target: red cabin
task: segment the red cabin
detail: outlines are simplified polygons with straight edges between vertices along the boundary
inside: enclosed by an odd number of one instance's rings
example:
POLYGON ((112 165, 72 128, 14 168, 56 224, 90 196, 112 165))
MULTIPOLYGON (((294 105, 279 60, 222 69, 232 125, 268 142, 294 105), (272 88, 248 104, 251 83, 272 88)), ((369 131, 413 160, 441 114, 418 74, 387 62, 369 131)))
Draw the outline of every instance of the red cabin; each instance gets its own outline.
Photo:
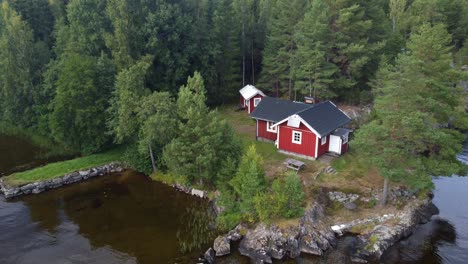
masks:
POLYGON ((252 85, 247 85, 239 91, 241 95, 240 98, 240 104, 241 108, 244 108, 249 114, 252 113, 257 106, 265 95, 265 94, 254 86, 252 85))
POLYGON ((346 114, 336 107, 332 102, 328 101, 314 105, 277 99, 278 98, 265 97, 259 104, 255 110, 251 115, 257 122, 257 128, 256 132, 257 140, 261 140, 274 141, 280 152, 290 154, 309 159, 316 159, 327 152, 339 155, 343 154, 347 151, 348 145, 349 129, 341 128, 352 120, 346 114))

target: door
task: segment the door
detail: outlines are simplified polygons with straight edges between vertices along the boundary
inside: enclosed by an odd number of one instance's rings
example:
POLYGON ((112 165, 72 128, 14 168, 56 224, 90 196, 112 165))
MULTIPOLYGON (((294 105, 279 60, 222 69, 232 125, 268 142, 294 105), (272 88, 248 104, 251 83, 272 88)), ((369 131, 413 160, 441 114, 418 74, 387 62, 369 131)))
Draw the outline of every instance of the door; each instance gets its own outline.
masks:
POLYGON ((342 147, 341 141, 341 137, 333 135, 330 135, 329 150, 329 152, 332 152, 337 154, 341 154, 341 145, 342 147))

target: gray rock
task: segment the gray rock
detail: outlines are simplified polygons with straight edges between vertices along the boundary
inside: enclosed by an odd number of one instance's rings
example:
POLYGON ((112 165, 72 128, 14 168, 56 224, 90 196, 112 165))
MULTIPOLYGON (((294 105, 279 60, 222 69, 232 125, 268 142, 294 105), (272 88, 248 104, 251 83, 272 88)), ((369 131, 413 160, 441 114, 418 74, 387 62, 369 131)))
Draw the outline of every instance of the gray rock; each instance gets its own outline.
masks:
POLYGON ((204 258, 207 263, 210 264, 214 264, 215 262, 215 250, 214 252, 213 248, 209 248, 204 254, 204 258))
POLYGON ((222 236, 218 236, 215 240, 214 242, 213 249, 215 250, 216 254, 216 256, 223 256, 229 254, 230 254, 230 243, 228 239, 226 237, 222 236))
POLYGON ((344 207, 349 210, 355 210, 357 207, 358 206, 354 203, 352 202, 348 202, 344 204, 344 207))

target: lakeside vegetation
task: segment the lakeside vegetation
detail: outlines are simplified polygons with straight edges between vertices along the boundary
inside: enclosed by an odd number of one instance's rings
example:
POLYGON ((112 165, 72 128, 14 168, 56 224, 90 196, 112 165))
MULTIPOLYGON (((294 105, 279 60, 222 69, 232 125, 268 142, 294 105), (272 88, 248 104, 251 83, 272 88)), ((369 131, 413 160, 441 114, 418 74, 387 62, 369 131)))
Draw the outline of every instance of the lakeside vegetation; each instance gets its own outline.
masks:
POLYGON ((119 0, 1 0, 0 18, 0 121, 35 133, 24 135, 41 144, 52 145, 56 142, 65 149, 89 156, 14 175, 18 182, 52 177, 120 156, 133 168, 167 182, 178 182, 222 192, 220 203, 226 210, 219 223, 227 228, 237 221, 252 222, 274 218, 295 218, 306 204, 303 200, 315 196, 313 176, 328 164, 309 162, 301 178, 287 174, 282 170, 284 155, 277 152, 273 144, 255 141, 254 123, 245 114, 226 107, 215 110, 216 106, 238 101, 238 90, 248 83, 255 84, 267 94, 299 101, 307 94, 320 101, 331 99, 345 103, 372 106, 371 114, 356 131, 348 157, 336 162, 338 176, 326 175, 318 179, 322 186, 341 188, 345 186, 384 186, 383 205, 390 183, 402 183, 418 190, 431 188, 430 175, 447 175, 465 169, 455 158, 464 138, 458 129, 468 129, 468 119, 464 107, 465 92, 458 85, 468 77, 462 66, 467 64, 468 8, 464 0, 377 0, 291 0, 169 0, 147 1, 119 0), (121 153, 96 154, 117 144, 131 146, 121 153), (279 186, 288 186, 298 197, 287 197, 279 186), (51 139, 42 143, 42 137, 51 139))
POLYGON ((55 178, 60 177, 66 174, 81 170, 85 170, 91 168, 107 164, 114 161, 121 161, 125 148, 121 146, 105 152, 86 156, 70 160, 52 163, 47 164, 47 165, 23 172, 15 173, 3 178, 6 183, 13 186, 17 186, 38 181, 42 181, 55 178))

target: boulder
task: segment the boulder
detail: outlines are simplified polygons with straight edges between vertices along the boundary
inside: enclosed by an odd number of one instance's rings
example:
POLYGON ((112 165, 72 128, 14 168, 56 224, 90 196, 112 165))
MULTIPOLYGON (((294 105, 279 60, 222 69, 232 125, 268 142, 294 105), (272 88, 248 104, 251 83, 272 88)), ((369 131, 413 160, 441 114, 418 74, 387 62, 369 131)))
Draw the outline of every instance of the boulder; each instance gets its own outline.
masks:
POLYGON ((194 189, 192 189, 191 192, 192 195, 197 196, 201 198, 204 198, 205 196, 205 192, 200 190, 194 189))
POLYGON ((229 254, 230 254, 230 243, 228 239, 226 237, 222 236, 218 236, 215 240, 214 243, 213 248, 216 253, 216 256, 223 256, 229 254))
POLYGON ((357 207, 358 206, 354 203, 352 202, 348 202, 344 204, 344 207, 349 210, 355 210, 357 207))
POLYGON ((215 262, 215 250, 214 252, 213 248, 209 248, 204 254, 204 259, 206 263, 210 264, 214 264, 215 262))

